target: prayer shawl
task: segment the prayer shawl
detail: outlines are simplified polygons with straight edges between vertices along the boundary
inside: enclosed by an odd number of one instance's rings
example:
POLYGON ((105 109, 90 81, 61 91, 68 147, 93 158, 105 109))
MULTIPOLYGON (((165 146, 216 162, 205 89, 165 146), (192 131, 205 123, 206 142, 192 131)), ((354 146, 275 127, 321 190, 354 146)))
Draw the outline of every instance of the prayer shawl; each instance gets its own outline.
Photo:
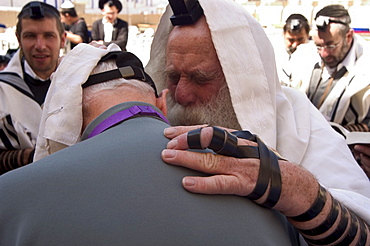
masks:
POLYGON ((81 43, 69 52, 62 60, 57 69, 50 78, 52 82, 46 97, 40 125, 40 130, 37 139, 34 161, 38 160, 46 156, 59 150, 72 145, 78 142, 80 138, 83 120, 82 113, 82 89, 81 85, 86 81, 93 69, 104 55, 111 51, 118 51, 122 50, 116 44, 112 44, 106 49, 100 49, 88 44, 81 43))
MULTIPOLYGON (((351 50, 354 54, 352 59, 355 59, 354 66, 347 68, 349 73, 339 79, 324 101, 319 110, 327 120, 340 124, 342 124, 343 120, 349 124, 357 124, 362 122, 365 118, 368 112, 370 105, 370 92, 369 79, 370 75, 368 67, 370 63, 370 46, 365 40, 355 33, 353 43, 351 50)), ((297 88, 301 91, 307 93, 309 88, 312 71, 316 63, 318 63, 318 67, 322 67, 322 61, 316 51, 313 51, 314 44, 307 44, 298 47, 292 63, 294 67, 292 76, 297 88), (300 58, 305 57, 305 59, 300 58)))
POLYGON ((21 90, 31 95, 32 93, 27 85, 23 80, 23 73, 21 63, 22 52, 19 49, 14 55, 5 69, 0 74, 0 100, 0 129, 1 133, 0 148, 9 150, 18 149, 34 148, 38 132, 42 109, 38 103, 28 95, 24 94, 21 90), (18 89, 3 81, 12 81, 17 84, 18 89))
POLYGON ((291 54, 288 53, 285 46, 284 41, 284 36, 278 36, 280 37, 275 39, 277 40, 271 40, 273 44, 275 43, 274 49, 276 62, 277 66, 277 71, 280 82, 284 85, 288 85, 290 84, 291 76, 291 69, 292 65, 290 64, 291 62, 291 54))
MULTIPOLYGON (((199 0, 211 32, 213 42, 229 88, 234 109, 241 127, 258 135, 268 145, 273 148, 290 161, 304 167, 313 173, 322 185, 329 189, 334 196, 370 224, 370 181, 355 161, 343 138, 333 130, 323 116, 309 101, 303 93, 291 88, 284 88, 280 86, 276 70, 273 48, 262 27, 242 6, 230 0, 199 0)), ((173 28, 169 19, 173 11, 168 7, 161 19, 154 38, 151 49, 151 58, 147 66, 146 70, 158 84, 158 89, 162 90, 166 86, 162 71, 165 67, 165 54, 168 35, 173 28)))

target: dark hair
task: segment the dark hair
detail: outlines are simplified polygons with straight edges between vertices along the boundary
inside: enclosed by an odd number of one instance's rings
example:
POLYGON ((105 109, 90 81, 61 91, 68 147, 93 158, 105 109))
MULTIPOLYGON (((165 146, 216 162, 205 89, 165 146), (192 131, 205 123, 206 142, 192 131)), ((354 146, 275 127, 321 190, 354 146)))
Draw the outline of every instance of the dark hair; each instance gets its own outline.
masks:
POLYGON ((334 5, 330 5, 326 6, 316 13, 315 20, 320 16, 324 16, 336 18, 346 20, 344 21, 346 24, 350 24, 351 23, 351 19, 349 14, 348 12, 343 5, 337 4, 332 4, 334 5))
POLYGON ((111 7, 115 6, 117 9, 119 14, 120 11, 121 13, 122 7, 122 3, 118 0, 99 0, 99 7, 101 10, 104 9, 104 6, 107 5, 110 7, 111 7))
POLYGON ((60 13, 64 16, 67 14, 72 17, 77 17, 77 13, 75 9, 76 8, 65 8, 63 9, 64 8, 60 9, 60 13))
POLYGON ((329 5, 325 7, 316 13, 315 20, 317 24, 319 30, 325 30, 327 25, 331 23, 336 23, 344 25, 340 27, 340 32, 344 35, 347 33, 350 28, 349 26, 351 22, 351 18, 347 10, 343 5, 337 4, 332 4, 334 5, 329 5), (326 19, 328 20, 319 22, 320 17, 321 18, 328 18, 326 19))
POLYGON ((65 30, 60 18, 60 15, 58 10, 52 6, 43 2, 36 1, 32 1, 32 2, 27 3, 22 9, 18 15, 17 18, 16 30, 16 34, 20 37, 20 35, 22 31, 22 20, 25 19, 32 19, 37 20, 45 18, 55 19, 58 31, 59 31, 60 36, 62 36, 65 30))
POLYGON ((300 14, 292 14, 287 18, 286 23, 283 28, 283 32, 286 33, 286 32, 293 33, 300 33, 303 28, 308 35, 310 31, 310 27, 307 18, 300 14))

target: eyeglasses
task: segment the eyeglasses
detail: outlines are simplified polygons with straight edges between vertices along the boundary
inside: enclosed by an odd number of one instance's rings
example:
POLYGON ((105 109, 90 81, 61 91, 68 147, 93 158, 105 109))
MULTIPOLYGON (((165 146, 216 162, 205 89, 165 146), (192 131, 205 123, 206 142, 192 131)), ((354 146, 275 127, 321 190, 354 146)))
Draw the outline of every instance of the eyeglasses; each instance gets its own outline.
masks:
POLYGON ((316 45, 317 50, 320 51, 324 50, 324 49, 328 50, 332 50, 338 47, 340 44, 344 39, 341 40, 341 41, 336 44, 329 45, 323 46, 316 45))

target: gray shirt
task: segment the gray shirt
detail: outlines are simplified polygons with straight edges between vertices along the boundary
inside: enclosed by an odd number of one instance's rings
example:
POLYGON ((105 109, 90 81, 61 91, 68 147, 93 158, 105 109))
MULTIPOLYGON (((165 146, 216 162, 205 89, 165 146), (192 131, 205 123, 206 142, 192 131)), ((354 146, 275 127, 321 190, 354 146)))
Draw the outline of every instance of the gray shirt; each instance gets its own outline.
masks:
MULTIPOLYGON (((169 141, 163 135, 163 129, 169 126, 162 121, 152 117, 135 117, 122 122, 96 136, 85 140, 75 145, 55 153, 30 165, 8 173, 0 177, 0 245, 183 245, 297 245, 296 231, 288 224, 286 218, 279 213, 259 206, 246 198, 234 196, 192 194, 182 188, 181 179, 187 175, 205 175, 185 168, 168 165, 161 160, 161 152, 169 141)), ((98 118, 86 131, 111 114, 110 110, 98 118)), ((128 103, 118 105, 122 110, 132 106, 128 103)))

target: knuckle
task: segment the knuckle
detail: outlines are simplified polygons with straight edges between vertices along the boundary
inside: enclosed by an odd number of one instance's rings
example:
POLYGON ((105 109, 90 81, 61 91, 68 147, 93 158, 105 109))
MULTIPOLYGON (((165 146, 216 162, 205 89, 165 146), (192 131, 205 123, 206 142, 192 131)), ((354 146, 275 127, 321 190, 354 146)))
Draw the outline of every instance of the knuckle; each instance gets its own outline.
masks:
POLYGON ((201 156, 203 156, 203 158, 202 162, 206 169, 213 173, 217 173, 221 171, 220 169, 219 171, 219 158, 217 158, 217 155, 210 153, 204 153, 206 154, 201 156))
POLYGON ((226 176, 222 175, 221 175, 215 180, 215 184, 216 190, 218 190, 221 192, 219 193, 224 193, 229 194, 232 190, 228 181, 227 180, 226 176))
POLYGON ((259 173, 260 161, 257 159, 236 158, 225 156, 218 155, 210 153, 205 153, 201 158, 200 162, 205 170, 210 173, 215 174, 219 174, 215 180, 214 178, 212 186, 219 193, 228 194, 243 195, 247 195, 251 193, 256 185, 259 173))

